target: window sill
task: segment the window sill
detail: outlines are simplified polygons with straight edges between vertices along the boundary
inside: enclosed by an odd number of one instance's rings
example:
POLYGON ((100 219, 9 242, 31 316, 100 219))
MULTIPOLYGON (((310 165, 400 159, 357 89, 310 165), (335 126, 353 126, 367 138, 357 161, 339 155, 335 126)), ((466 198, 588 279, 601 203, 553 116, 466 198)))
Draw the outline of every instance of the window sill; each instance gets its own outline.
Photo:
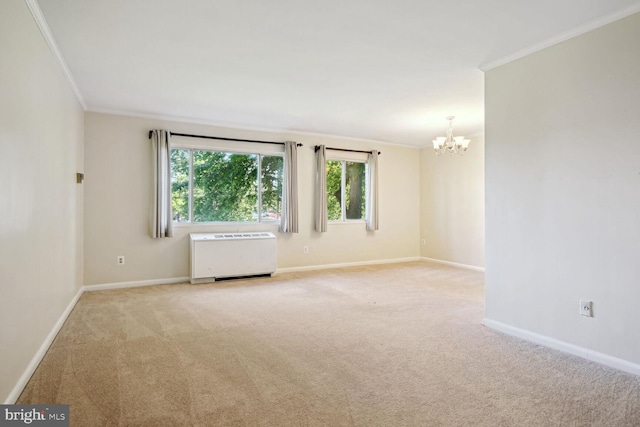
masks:
POLYGON ((328 225, 349 225, 362 224, 366 224, 366 221, 364 220, 348 220, 344 221, 328 221, 328 225))
POLYGON ((267 227, 279 227, 280 223, 278 222, 253 222, 249 223, 245 222, 211 222, 189 223, 175 223, 174 221, 173 226, 176 228, 198 228, 205 227, 228 228, 244 228, 267 227))

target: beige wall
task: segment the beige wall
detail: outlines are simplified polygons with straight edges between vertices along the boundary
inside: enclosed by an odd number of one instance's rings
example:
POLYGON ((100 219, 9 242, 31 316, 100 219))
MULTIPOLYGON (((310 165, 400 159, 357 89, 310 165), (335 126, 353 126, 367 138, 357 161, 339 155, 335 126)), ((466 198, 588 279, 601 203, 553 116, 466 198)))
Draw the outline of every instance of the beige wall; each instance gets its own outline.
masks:
MULTIPOLYGON (((391 260, 419 257, 419 186, 416 181, 420 168, 418 149, 337 138, 279 133, 270 133, 96 113, 87 113, 85 117, 86 138, 85 235, 85 285, 184 277, 189 275, 189 233, 228 230, 267 230, 276 233, 278 238, 278 269, 336 264, 391 260), (251 139, 262 139, 278 141, 293 140, 305 144, 299 150, 300 233, 292 235, 279 234, 275 225, 241 225, 176 227, 174 238, 155 240, 149 237, 149 214, 151 187, 151 149, 147 134, 152 128, 162 128, 178 132, 251 139), (314 148, 316 144, 365 150, 378 149, 383 152, 379 159, 380 179, 380 231, 367 233, 364 223, 330 225, 327 233, 321 234, 313 231, 313 202, 315 171, 314 148), (115 260, 118 255, 126 255, 126 265, 117 267, 115 260), (309 246, 309 254, 302 253, 304 245, 309 246)), ((206 145, 206 140, 191 140, 206 145)))
POLYGON ((640 47, 640 14, 636 14, 486 73, 486 214, 487 218, 486 315, 487 319, 640 365, 640 328, 637 314, 640 297, 640 150, 640 47), (578 310, 580 298, 593 300, 595 318, 581 317, 578 310))
POLYGON ((16 397, 12 391, 34 356, 82 284, 82 186, 75 183, 75 173, 83 170, 83 113, 23 0, 0 1, 0 92, 2 99, 0 103, 0 198, 2 206, 0 228, 0 400, 8 402, 16 397))
POLYGON ((480 268, 484 268, 484 224, 485 220, 484 193, 484 138, 482 134, 467 136, 471 141, 468 151, 462 156, 456 155, 452 156, 446 155, 437 156, 432 148, 425 148, 420 151, 421 167, 420 183, 421 209, 421 238, 426 242, 421 247, 421 253, 423 257, 480 268))

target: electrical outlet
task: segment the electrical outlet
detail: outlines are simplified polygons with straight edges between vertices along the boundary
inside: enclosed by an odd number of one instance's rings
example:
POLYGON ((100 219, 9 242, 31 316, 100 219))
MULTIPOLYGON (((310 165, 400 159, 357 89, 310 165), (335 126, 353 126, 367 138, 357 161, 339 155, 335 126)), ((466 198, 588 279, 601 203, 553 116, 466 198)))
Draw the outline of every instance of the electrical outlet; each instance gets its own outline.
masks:
POLYGON ((426 239, 421 239, 421 245, 424 246, 426 245, 426 239))
POLYGON ((592 301, 582 300, 580 300, 580 314, 587 317, 593 317, 593 305, 592 301))
POLYGON ((117 264, 120 265, 125 265, 125 256, 117 256, 117 264))
POLYGON ((303 246, 303 253, 308 254, 309 252, 309 247, 307 246, 303 246))

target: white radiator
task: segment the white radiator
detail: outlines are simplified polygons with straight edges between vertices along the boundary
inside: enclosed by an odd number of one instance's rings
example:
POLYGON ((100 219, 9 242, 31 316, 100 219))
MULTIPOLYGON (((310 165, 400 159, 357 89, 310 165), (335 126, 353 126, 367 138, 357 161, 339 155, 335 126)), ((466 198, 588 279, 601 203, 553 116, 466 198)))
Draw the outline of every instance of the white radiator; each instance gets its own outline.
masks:
POLYGON ((191 284, 215 281, 219 278, 272 274, 276 269, 277 256, 276 238, 273 233, 263 232, 253 232, 249 233, 190 233, 191 247, 191 284))

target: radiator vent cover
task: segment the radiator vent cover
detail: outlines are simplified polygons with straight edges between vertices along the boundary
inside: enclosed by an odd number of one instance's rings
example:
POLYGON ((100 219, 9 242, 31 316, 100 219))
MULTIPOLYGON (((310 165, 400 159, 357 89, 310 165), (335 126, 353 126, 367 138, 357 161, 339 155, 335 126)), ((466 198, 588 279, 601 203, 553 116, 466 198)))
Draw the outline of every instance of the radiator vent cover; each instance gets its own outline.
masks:
MULTIPOLYGON (((274 238, 274 234, 265 232, 263 233, 251 233, 217 234, 213 234, 213 239, 245 239, 250 238, 248 239, 261 238, 274 238)), ((203 239, 207 239, 206 237, 203 239)))
POLYGON ((217 278, 227 278, 271 274, 275 272, 277 261, 277 248, 275 234, 268 232, 251 232, 247 233, 190 233, 191 251, 191 283, 213 282, 217 278))

